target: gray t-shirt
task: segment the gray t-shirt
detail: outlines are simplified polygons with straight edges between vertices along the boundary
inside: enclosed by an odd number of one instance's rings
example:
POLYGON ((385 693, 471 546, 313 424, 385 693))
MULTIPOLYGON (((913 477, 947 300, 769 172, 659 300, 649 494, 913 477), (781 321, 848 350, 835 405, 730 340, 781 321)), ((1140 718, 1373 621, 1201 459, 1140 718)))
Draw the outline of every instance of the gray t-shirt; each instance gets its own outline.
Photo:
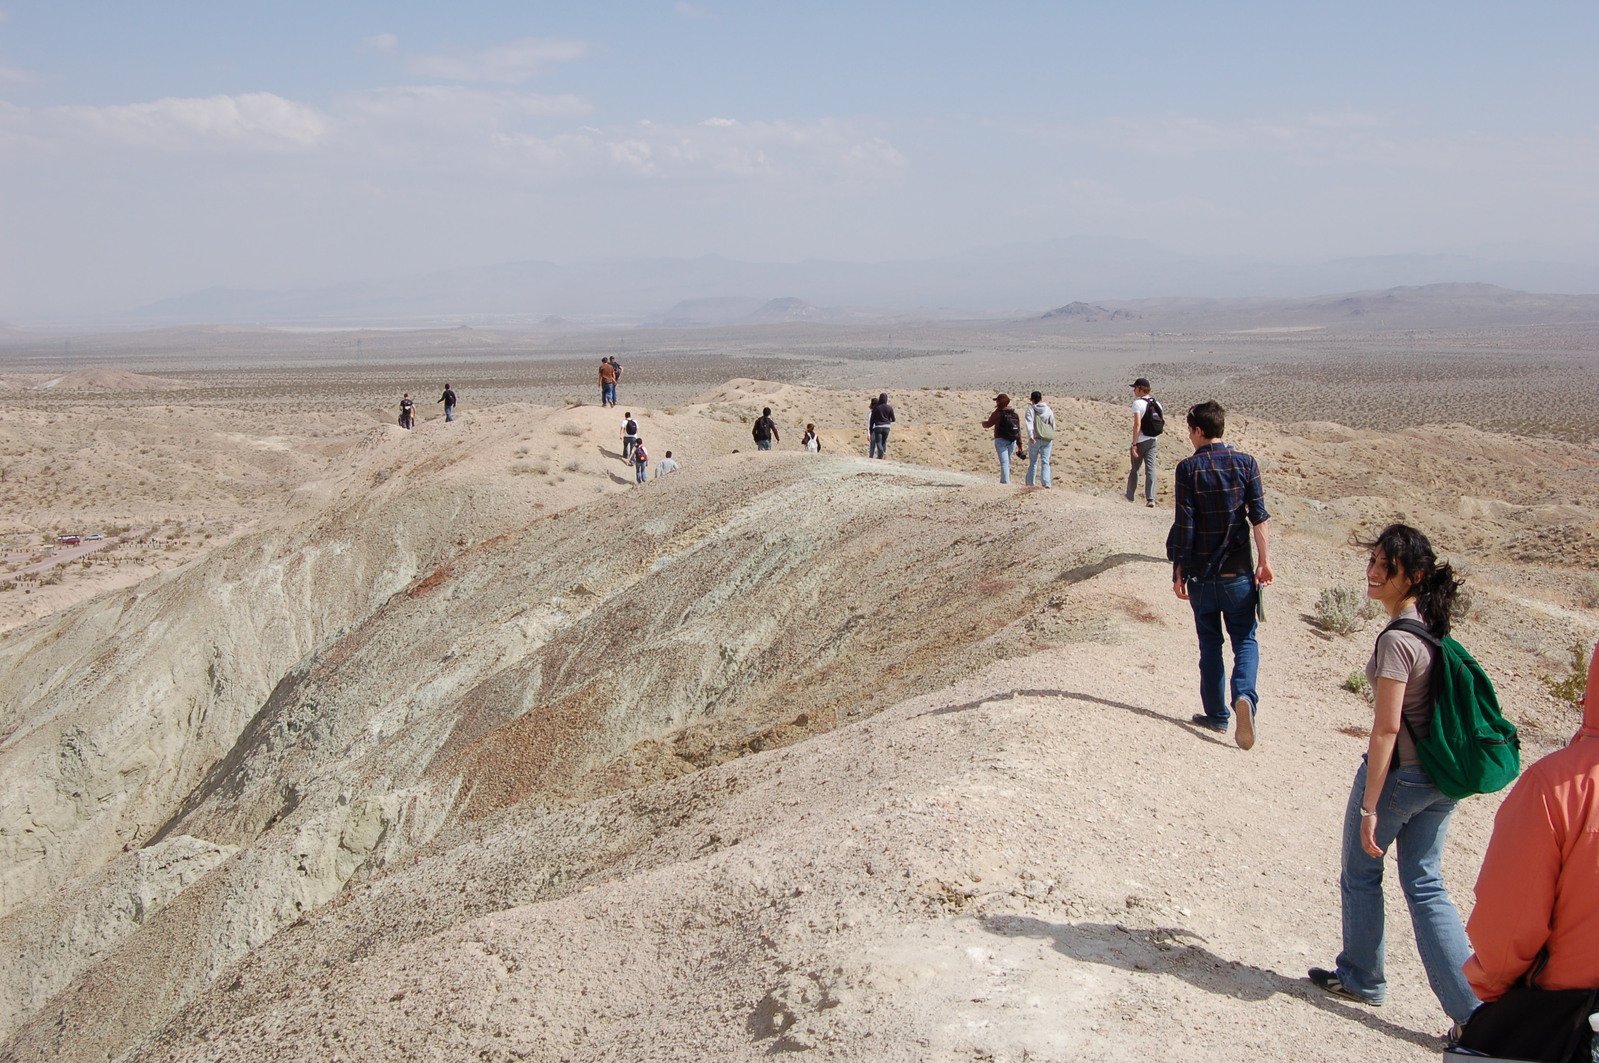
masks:
MULTIPOLYGON (((1366 666, 1365 675, 1375 691, 1378 678, 1396 679, 1405 684, 1401 715, 1423 738, 1429 733, 1432 713, 1430 682, 1432 651, 1428 643, 1418 636, 1405 631, 1390 631, 1379 636, 1373 654, 1366 666)), ((1400 766, 1419 765, 1415 744, 1403 722, 1397 736, 1396 755, 1400 766)), ((1414 604, 1410 604, 1394 619, 1421 619, 1414 604)))

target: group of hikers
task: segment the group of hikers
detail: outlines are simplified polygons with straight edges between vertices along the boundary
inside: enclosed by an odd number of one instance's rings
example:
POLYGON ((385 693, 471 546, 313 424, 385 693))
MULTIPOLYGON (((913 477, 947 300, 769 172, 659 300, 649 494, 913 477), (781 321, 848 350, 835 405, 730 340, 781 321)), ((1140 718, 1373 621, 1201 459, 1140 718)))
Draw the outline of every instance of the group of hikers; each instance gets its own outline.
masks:
MULTIPOLYGON (((1599 889, 1599 646, 1590 660, 1581 726, 1569 743, 1523 773, 1499 810, 1476 886, 1476 907, 1464 926, 1443 882, 1441 864, 1448 821, 1459 799, 1503 788, 1520 768, 1515 729, 1500 716, 1490 680, 1450 634, 1462 583, 1418 529, 1397 522, 1359 544, 1366 551, 1365 593, 1388 616, 1364 671, 1374 696, 1367 748, 1349 791, 1340 849, 1341 949, 1330 968, 1310 968, 1308 979, 1326 993, 1369 1006, 1386 1000, 1383 855, 1392 846, 1424 970, 1433 993, 1453 1023, 1446 1041, 1459 1058, 1574 1061, 1599 1055, 1599 889)), ((1191 452, 1174 471, 1174 515, 1166 542, 1174 595, 1191 605, 1199 647, 1199 712, 1190 721, 1207 732, 1233 735, 1244 751, 1257 744, 1258 623, 1264 618, 1262 590, 1273 582, 1268 514, 1258 462, 1225 442, 1226 414, 1218 402, 1205 401, 1188 408, 1185 418, 1191 452), (1231 669, 1224 663, 1224 640, 1232 645, 1231 669)), ((1056 428, 1054 414, 1036 391, 1021 418, 1001 394, 984 426, 993 428, 1002 482, 1009 482, 1009 457, 1029 441, 1028 483, 1050 487, 1049 455, 1056 428)), ((1147 378, 1135 379, 1126 501, 1135 501, 1141 472, 1146 506, 1155 506, 1154 454, 1166 420, 1147 378)))
MULTIPOLYGON (((407 391, 402 396, 398 421, 399 426, 407 430, 414 428, 415 420, 415 403, 407 391)), ((450 384, 445 382, 441 395, 437 402, 443 405, 445 422, 451 422, 455 419, 456 395, 450 384)))
MULTIPOLYGON (((1309 982, 1340 999, 1373 1006, 1386 1000, 1383 855, 1392 846, 1428 985, 1451 1020, 1450 1051, 1466 1059, 1589 1060, 1591 1013, 1599 1024, 1599 651, 1589 663, 1582 725, 1568 744, 1522 772, 1498 813, 1476 886, 1476 907, 1465 925, 1443 882, 1441 863, 1448 822, 1459 799, 1504 787, 1519 768, 1514 728, 1499 717, 1490 682, 1450 634, 1462 583, 1420 530, 1396 522, 1360 544, 1366 554, 1365 593, 1388 616, 1364 670, 1374 698, 1367 747, 1348 794, 1340 846, 1341 949, 1329 967, 1309 969, 1309 982), (1474 755, 1500 773, 1490 782, 1465 777, 1462 766, 1474 755), (1474 732, 1450 714, 1464 704, 1486 713, 1474 732), (1473 732, 1490 736, 1467 750, 1473 732)), ((1199 711, 1189 722, 1206 733, 1232 735, 1239 749, 1252 750, 1258 741, 1258 625, 1264 619, 1263 590, 1273 584, 1268 515, 1259 463, 1225 441, 1226 411, 1214 400, 1189 406, 1184 418, 1191 452, 1174 467, 1173 519, 1165 542, 1174 595, 1191 606, 1198 641, 1199 711)), ((1023 411, 1000 393, 982 427, 992 430, 1001 483, 1009 483, 1012 458, 1027 459, 1026 485, 1050 489, 1057 416, 1036 390, 1023 411)), ((1156 506, 1156 454, 1167 418, 1146 377, 1133 380, 1125 500, 1156 506)), ((867 404, 868 458, 885 459, 896 414, 886 392, 867 404)), ((621 420, 622 457, 643 484, 651 460, 637 420, 629 411, 621 420)), ((769 406, 750 429, 757 451, 769 451, 782 438, 769 406)), ((600 368, 601 405, 614 406, 622 366, 607 356, 600 368)), ((822 450, 816 425, 808 422, 800 444, 811 453, 822 450)), ((669 450, 655 468, 658 479, 680 467, 669 450)), ((452 421, 456 397, 447 383, 439 401, 452 421)), ((412 403, 405 395, 401 423, 410 428, 412 403)))

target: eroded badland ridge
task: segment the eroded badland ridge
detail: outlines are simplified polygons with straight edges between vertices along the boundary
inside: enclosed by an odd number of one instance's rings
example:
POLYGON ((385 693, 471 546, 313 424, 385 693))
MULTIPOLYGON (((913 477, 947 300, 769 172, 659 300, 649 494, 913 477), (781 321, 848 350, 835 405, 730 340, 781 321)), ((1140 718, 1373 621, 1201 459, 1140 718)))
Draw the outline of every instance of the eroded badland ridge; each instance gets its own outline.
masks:
MULTIPOLYGON (((838 1059, 1277 1059, 1292 1042, 1323 1059, 1428 1059, 1440 1021, 1400 918, 1390 928, 1394 991, 1381 1013, 1314 996, 1299 976, 1337 947, 1337 827, 1370 709, 1338 683, 1363 663, 1375 626, 1342 639, 1306 622, 1323 587, 1358 583, 1348 531, 1400 516, 1428 529, 1471 573, 1474 601, 1459 635, 1487 665, 1535 754, 1574 725, 1538 680, 1599 625, 1599 447, 1436 425, 1380 430, 1241 417, 1234 432, 1264 463, 1279 576, 1263 638, 1261 746, 1247 754, 1191 730, 1194 643, 1187 606, 1172 597, 1162 549, 1169 513, 1122 502, 1124 407, 1062 398, 1052 492, 992 483, 992 449, 976 426, 992 393, 930 388, 903 393, 887 463, 858 456, 864 391, 738 378, 670 406, 634 407, 655 457, 674 448, 686 467, 639 488, 618 460, 615 410, 501 402, 414 430, 325 412, 274 427, 214 404, 168 411, 208 445, 163 451, 154 414, 121 414, 131 475, 213 485, 206 503, 228 526, 183 561, 30 620, 0 639, 0 942, 0 1054, 15 1059, 751 1059, 790 1049, 838 1059), (747 424, 764 404, 779 409, 788 446, 814 420, 825 452, 752 453, 747 424)), ((1479 798, 1457 813, 1445 868, 1464 907, 1496 801, 1479 798)))

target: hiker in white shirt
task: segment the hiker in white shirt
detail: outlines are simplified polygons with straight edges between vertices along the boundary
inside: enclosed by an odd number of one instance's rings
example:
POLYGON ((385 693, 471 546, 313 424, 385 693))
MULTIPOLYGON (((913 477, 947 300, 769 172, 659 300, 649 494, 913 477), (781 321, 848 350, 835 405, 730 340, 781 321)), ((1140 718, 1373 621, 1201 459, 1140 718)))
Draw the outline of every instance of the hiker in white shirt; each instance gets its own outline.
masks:
POLYGON ((1034 486, 1035 475, 1041 467, 1041 486, 1046 489, 1052 487, 1051 464, 1051 453, 1056 430, 1055 416, 1051 408, 1043 402, 1041 392, 1033 391, 1030 396, 1031 404, 1024 414, 1025 428, 1029 442, 1029 459, 1025 482, 1026 486, 1034 486))
POLYGON ((654 478, 658 479, 680 468, 680 463, 674 459, 672 451, 666 451, 662 460, 657 463, 654 478))

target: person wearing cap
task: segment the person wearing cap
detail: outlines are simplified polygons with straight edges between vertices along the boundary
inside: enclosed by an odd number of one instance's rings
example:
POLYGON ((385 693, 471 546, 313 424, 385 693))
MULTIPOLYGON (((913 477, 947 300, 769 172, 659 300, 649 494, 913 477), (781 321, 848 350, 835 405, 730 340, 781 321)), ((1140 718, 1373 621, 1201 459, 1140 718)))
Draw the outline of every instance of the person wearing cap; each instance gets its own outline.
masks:
POLYGON ((1041 473, 1039 481, 1044 489, 1052 488, 1051 469, 1051 454, 1056 428, 1055 416, 1048 404, 1043 401, 1042 393, 1036 390, 1031 393, 1030 404, 1025 414, 1025 427, 1030 449, 1025 483, 1029 488, 1035 484, 1035 474, 1041 473))
POLYGON ((988 418, 982 423, 982 427, 993 429, 994 444, 998 458, 1001 484, 1008 484, 1012 456, 1019 453, 1022 434, 1021 416, 1010 406, 1010 397, 1003 393, 995 396, 995 406, 988 418))
POLYGON ((1139 469, 1143 467, 1144 475, 1146 507, 1155 507, 1155 456, 1157 445, 1156 436, 1144 432, 1145 414, 1151 403, 1155 402, 1151 395, 1151 384, 1147 378, 1139 377, 1130 385, 1134 394, 1133 405, 1132 441, 1130 449, 1131 466, 1128 476, 1125 497, 1128 502, 1135 502, 1139 469))
POLYGON ((1525 1009, 1543 1000, 1535 992, 1599 988, 1599 649, 1590 657, 1582 706, 1582 723, 1567 745, 1545 756, 1524 771, 1500 806, 1475 887, 1476 902, 1465 929, 1473 950, 1462 969, 1474 993, 1485 1002, 1472 1016, 1459 1040, 1462 1046, 1502 1056, 1528 1047, 1488 1040, 1508 1024, 1515 1035, 1553 1034, 1555 1024, 1525 1009), (1504 1000, 1508 991, 1525 980, 1536 988, 1515 1003, 1504 1000))

